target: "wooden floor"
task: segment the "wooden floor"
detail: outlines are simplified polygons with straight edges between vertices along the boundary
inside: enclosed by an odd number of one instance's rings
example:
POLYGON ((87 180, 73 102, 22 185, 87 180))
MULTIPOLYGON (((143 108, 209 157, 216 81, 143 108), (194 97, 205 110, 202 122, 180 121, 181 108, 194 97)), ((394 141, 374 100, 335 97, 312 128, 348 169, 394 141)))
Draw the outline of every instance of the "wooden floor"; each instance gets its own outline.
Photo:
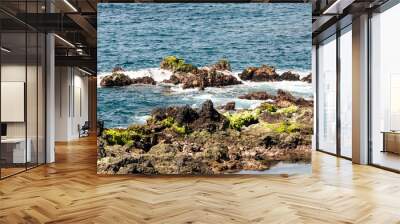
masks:
POLYGON ((400 175, 372 167, 353 165, 348 161, 324 154, 315 152, 313 156, 313 174, 309 176, 243 176, 203 177, 160 177, 96 176, 96 146, 94 137, 80 141, 57 145, 57 163, 40 167, 0 181, 0 223, 165 223, 321 223, 400 223, 400 175))

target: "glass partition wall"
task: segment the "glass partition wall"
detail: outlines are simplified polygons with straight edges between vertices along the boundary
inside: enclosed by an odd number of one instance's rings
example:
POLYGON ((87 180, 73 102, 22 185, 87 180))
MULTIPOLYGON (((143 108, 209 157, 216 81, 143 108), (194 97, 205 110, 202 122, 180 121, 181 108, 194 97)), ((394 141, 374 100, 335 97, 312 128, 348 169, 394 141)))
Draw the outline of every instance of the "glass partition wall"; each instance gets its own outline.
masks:
POLYGON ((399 98, 400 94, 400 60, 398 54, 400 51, 400 35, 398 27, 398 21, 400 21, 400 3, 391 8, 378 14, 374 14, 371 19, 371 66, 370 89, 370 140, 372 144, 370 146, 370 162, 374 165, 393 170, 400 171, 400 102, 399 98))
POLYGON ((340 97, 340 104, 339 108, 340 114, 340 155, 348 158, 352 158, 352 31, 352 26, 350 25, 341 31, 340 40, 339 58, 340 70, 340 85, 339 89, 340 97))
POLYGON ((319 43, 317 50, 317 131, 317 150, 325 152, 346 158, 351 160, 352 154, 352 27, 349 25, 330 37, 319 43))
MULTIPOLYGON (((37 166, 41 164, 45 163, 45 60, 46 55, 45 50, 45 34, 37 31, 22 23, 15 23, 12 30, 0 22, 0 45, 1 49, 0 64, 0 103, 1 138, 0 151, 0 179, 4 178, 37 166)), ((25 6, 26 11, 37 9, 31 5, 29 8, 25 6)), ((9 16, 0 13, 2 18, 9 16)), ((24 8, 23 3, 20 3, 20 7, 24 8)), ((8 18, 12 21, 14 18, 8 18)))
POLYGON ((336 154, 336 131, 337 133, 336 124, 336 76, 337 78, 336 69, 336 37, 335 34, 320 44, 317 51, 318 77, 318 100, 317 104, 318 134, 318 149, 326 152, 336 154))

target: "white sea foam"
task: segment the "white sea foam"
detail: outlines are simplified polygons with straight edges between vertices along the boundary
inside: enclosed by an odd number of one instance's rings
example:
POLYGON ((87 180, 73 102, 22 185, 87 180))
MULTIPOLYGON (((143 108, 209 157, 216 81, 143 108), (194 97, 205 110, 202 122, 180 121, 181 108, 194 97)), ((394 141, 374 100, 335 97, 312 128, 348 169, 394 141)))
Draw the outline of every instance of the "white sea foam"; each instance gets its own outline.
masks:
MULTIPOLYGON (((203 91, 200 92, 198 88, 183 89, 182 85, 162 84, 161 85, 171 86, 171 94, 186 94, 197 93, 193 98, 204 99, 210 99, 217 103, 220 101, 224 103, 228 100, 232 101, 236 98, 229 99, 225 98, 218 98, 218 95, 223 95, 227 92, 236 92, 240 90, 248 89, 250 91, 276 90, 281 89, 302 95, 306 97, 312 93, 312 85, 308 83, 300 81, 288 81, 266 82, 260 82, 244 81, 239 78, 240 71, 228 72, 242 82, 244 84, 228 86, 222 88, 212 87, 208 87, 203 91)), ((171 76, 173 72, 158 68, 150 68, 146 69, 142 69, 135 71, 129 71, 123 72, 131 78, 136 78, 148 76, 153 78, 156 82, 160 83, 164 80, 168 80, 171 76)), ((311 72, 309 71, 298 71, 292 70, 293 72, 299 74, 301 78, 307 75, 311 72)), ((100 73, 98 76, 98 87, 103 77, 112 73, 100 73)), ((247 103, 241 102, 237 102, 237 106, 243 105, 243 109, 248 107, 247 103)), ((284 72, 290 70, 277 70, 278 75, 284 72)), ((254 105, 255 101, 251 101, 251 104, 254 105)))
POLYGON ((136 123, 141 124, 146 124, 146 121, 152 116, 148 115, 143 115, 145 116, 134 116, 134 119, 136 123))
MULTIPOLYGON (((142 69, 135 71, 125 71, 124 74, 128 75, 131 79, 136 78, 145 77, 149 77, 153 78, 156 82, 161 82, 164 80, 168 80, 172 74, 172 72, 170 71, 158 68, 148 68, 146 69, 142 69)), ((111 73, 109 72, 107 73, 101 73, 98 75, 97 84, 99 87, 102 78, 107 75, 111 75, 111 73)))

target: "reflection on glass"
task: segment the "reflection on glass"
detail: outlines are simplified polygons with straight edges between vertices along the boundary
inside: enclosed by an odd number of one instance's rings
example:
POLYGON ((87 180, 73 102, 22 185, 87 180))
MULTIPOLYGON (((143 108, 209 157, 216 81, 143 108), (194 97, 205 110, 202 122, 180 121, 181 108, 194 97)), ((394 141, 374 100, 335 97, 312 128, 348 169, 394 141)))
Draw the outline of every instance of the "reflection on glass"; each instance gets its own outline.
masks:
POLYGON ((351 26, 344 30, 340 38, 340 97, 340 117, 341 125, 340 123, 341 130, 340 134, 341 134, 340 138, 341 146, 340 145, 341 155, 350 158, 352 157, 352 37, 351 26))
POLYGON ((31 33, 27 33, 28 42, 28 50, 27 73, 27 127, 27 141, 29 145, 31 153, 30 154, 30 162, 27 163, 28 168, 33 167, 37 165, 37 148, 38 150, 37 143, 37 92, 38 66, 37 68, 38 59, 37 52, 38 54, 37 46, 38 38, 37 33, 33 32, 31 33))
POLYGON ((321 150, 336 154, 336 43, 335 36, 333 36, 324 43, 319 46, 318 51, 318 112, 318 148, 321 150))
POLYGON ((25 33, 1 33, 1 41, 2 47, 6 47, 9 51, 2 51, 1 64, 1 114, 2 132, 1 145, 2 177, 8 176, 26 170, 26 162, 29 162, 31 158, 31 153, 29 145, 26 140, 25 98, 26 84, 26 37, 25 33))
POLYGON ((400 18, 400 5, 397 5, 382 13, 375 15, 372 19, 372 50, 375 54, 372 54, 371 95, 372 147, 372 163, 392 169, 400 170, 400 106, 399 102, 400 90, 400 64, 398 58, 398 53, 400 50, 400 34, 397 29, 400 18))

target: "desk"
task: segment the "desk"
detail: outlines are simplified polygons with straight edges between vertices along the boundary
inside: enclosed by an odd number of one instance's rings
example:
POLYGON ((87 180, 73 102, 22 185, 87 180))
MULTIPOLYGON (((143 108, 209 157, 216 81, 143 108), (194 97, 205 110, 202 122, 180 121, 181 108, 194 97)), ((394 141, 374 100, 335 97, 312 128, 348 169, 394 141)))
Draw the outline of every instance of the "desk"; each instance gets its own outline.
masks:
POLYGON ((390 152, 398 154, 400 154, 400 131, 384 131, 380 133, 384 134, 383 135, 383 148, 382 152, 390 152))
POLYGON ((25 138, 3 138, 5 139, 1 139, 1 144, 2 156, 6 161, 6 163, 22 163, 31 162, 31 143, 32 145, 31 139, 28 138, 27 141, 28 143, 25 152, 25 138))

